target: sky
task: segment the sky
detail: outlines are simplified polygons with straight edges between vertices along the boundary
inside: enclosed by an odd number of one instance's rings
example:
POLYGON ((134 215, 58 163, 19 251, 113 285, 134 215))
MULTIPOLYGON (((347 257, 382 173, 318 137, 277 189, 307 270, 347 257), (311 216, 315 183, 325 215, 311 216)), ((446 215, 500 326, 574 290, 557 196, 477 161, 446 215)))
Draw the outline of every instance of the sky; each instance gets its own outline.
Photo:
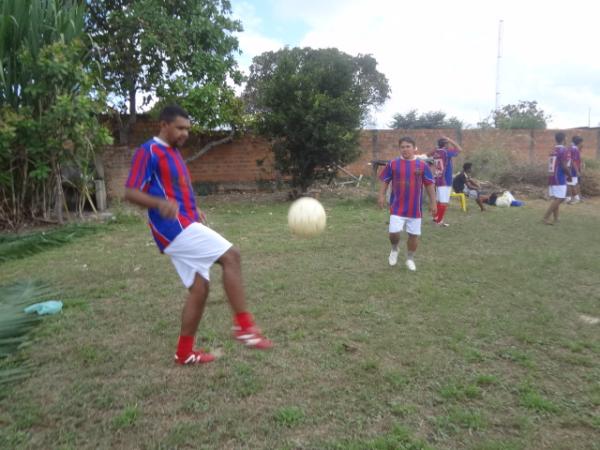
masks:
POLYGON ((488 1, 484 0, 422 0, 418 1, 394 0, 231 0, 233 17, 241 21, 245 30, 237 35, 242 53, 238 58, 239 67, 247 74, 253 57, 267 51, 275 51, 284 47, 336 48, 351 55, 370 54, 378 61, 378 70, 387 77, 391 90, 389 100, 370 116, 368 128, 388 128, 395 114, 417 109, 419 113, 442 111, 472 126, 487 118, 496 105, 497 93, 500 106, 533 100, 550 117, 548 128, 568 128, 600 125, 600 60, 598 56, 600 3, 590 0, 555 1, 519 0, 488 1), (499 40, 500 20, 502 21, 501 46, 499 40))

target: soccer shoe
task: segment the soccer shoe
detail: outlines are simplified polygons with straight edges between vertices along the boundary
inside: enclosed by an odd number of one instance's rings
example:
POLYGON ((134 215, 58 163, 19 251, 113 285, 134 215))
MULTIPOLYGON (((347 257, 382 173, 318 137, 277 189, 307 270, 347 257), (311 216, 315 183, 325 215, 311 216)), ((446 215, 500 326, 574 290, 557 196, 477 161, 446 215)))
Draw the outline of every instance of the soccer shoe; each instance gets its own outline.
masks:
POLYGON ((416 266, 413 260, 409 259, 407 259, 406 262, 406 267, 411 271, 416 271, 416 266))
POLYGON ((399 251, 398 250, 394 250, 392 249, 389 256, 388 261, 390 266, 395 266, 397 263, 399 251))
POLYGON ((236 340, 241 343, 250 348, 259 349, 270 349, 273 345, 272 341, 263 336, 258 328, 254 327, 243 329, 238 326, 233 326, 233 335, 236 340))
POLYGON ((188 356, 184 358, 180 358, 176 353, 175 358, 175 363, 181 365, 192 365, 212 362, 215 360, 215 356, 209 353, 202 351, 192 351, 188 356))

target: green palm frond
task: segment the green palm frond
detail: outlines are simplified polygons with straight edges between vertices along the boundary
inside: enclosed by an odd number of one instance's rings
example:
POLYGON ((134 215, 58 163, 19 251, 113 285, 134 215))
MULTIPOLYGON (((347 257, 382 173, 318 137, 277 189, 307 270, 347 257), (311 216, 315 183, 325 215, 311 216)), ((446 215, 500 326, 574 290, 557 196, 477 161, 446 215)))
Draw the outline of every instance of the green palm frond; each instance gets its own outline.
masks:
POLYGON ((41 320, 36 314, 24 314, 24 307, 51 298, 53 291, 43 284, 32 281, 24 281, 0 287, 0 387, 26 376, 28 367, 25 363, 13 361, 7 364, 5 358, 18 350, 21 345, 26 342, 27 333, 41 320))
POLYGON ((103 225, 97 224, 90 224, 88 225, 74 225, 66 226, 53 230, 25 235, 0 235, 0 264, 10 260, 14 260, 29 256, 43 251, 47 249, 63 245, 71 242, 78 237, 87 236, 101 229, 103 225))

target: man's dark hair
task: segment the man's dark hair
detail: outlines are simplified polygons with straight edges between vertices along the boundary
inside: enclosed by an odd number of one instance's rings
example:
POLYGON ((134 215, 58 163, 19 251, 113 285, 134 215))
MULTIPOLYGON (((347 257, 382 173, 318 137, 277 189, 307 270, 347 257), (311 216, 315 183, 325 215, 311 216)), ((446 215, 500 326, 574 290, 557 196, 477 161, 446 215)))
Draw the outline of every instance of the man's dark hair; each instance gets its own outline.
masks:
POLYGON ((555 135, 555 140, 557 144, 563 144, 565 140, 566 136, 564 132, 557 132, 555 135))
POLYGON ((572 143, 576 145, 578 145, 582 143, 583 142, 583 138, 580 136, 576 135, 572 137, 572 143))
POLYGON ((463 171, 470 171, 472 167, 472 163, 468 162, 463 164, 463 171))
POLYGON ((449 141, 445 138, 440 138, 437 142, 438 148, 442 148, 448 145, 449 141))
POLYGON ((406 136, 399 138, 399 145, 403 144, 401 143, 403 142, 407 142, 411 144, 416 147, 416 143, 414 139, 410 137, 406 136))
POLYGON ((190 119, 188 113, 184 109, 177 105, 168 105, 163 108, 160 113, 159 117, 159 121, 163 121, 167 123, 173 122, 177 117, 181 117, 186 119, 190 119))

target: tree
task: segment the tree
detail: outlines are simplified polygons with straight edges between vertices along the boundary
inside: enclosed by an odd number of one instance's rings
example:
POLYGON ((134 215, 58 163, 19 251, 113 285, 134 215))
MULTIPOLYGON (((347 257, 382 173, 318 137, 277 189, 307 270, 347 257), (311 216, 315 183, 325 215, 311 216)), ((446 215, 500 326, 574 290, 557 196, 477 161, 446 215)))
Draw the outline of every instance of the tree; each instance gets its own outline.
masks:
MULTIPOLYGON (((129 129, 135 122, 138 108, 136 96, 140 93, 144 94, 143 107, 159 97, 173 99, 185 98, 192 89, 208 90, 214 95, 210 98, 229 99, 231 90, 227 84, 228 78, 237 84, 241 83, 242 77, 234 57, 238 50, 238 42, 233 33, 243 31, 240 22, 230 19, 231 7, 229 0, 195 0, 177 1, 155 0, 88 0, 87 29, 97 46, 96 59, 102 66, 104 86, 109 94, 120 122, 121 114, 128 115, 127 121, 121 124, 121 143, 127 143, 129 129)), ((202 102, 192 109, 196 110, 195 123, 213 125, 215 117, 227 124, 227 117, 212 103, 205 109, 202 102)), ((202 95, 195 95, 196 99, 202 99, 202 95)))
MULTIPOLYGON (((107 130, 100 126, 96 117, 102 110, 103 101, 98 90, 92 96, 93 84, 90 71, 85 68, 87 45, 83 45, 83 2, 60 0, 5 0, 0 3, 0 71, 0 226, 19 227, 26 218, 33 219, 42 214, 45 219, 49 217, 52 206, 56 208, 57 218, 61 223, 63 203, 61 166, 70 164, 89 172, 94 153, 98 147, 110 141, 107 130)), ((89 196, 89 191, 84 187, 83 194, 89 196)))
POLYGON ((403 115, 399 113, 393 116, 393 121, 389 126, 394 129, 431 129, 448 128, 463 129, 463 123, 455 117, 446 118, 446 113, 439 111, 433 111, 425 113, 419 115, 417 110, 414 109, 403 115))
MULTIPOLYGON (((486 122, 499 129, 546 129, 548 120, 552 117, 538 107, 537 101, 519 101, 517 105, 508 104, 497 110, 492 112, 490 118, 486 122)), ((478 125, 485 127, 485 122, 478 125)))
POLYGON ((336 49, 286 48, 275 52, 266 52, 254 58, 244 96, 250 110, 255 116, 255 125, 258 132, 270 139, 273 144, 276 166, 281 172, 292 176, 292 185, 304 191, 314 182, 318 169, 333 164, 345 165, 359 156, 358 143, 360 128, 366 119, 370 108, 383 104, 390 94, 386 77, 376 70, 377 61, 370 55, 351 56, 336 49))

